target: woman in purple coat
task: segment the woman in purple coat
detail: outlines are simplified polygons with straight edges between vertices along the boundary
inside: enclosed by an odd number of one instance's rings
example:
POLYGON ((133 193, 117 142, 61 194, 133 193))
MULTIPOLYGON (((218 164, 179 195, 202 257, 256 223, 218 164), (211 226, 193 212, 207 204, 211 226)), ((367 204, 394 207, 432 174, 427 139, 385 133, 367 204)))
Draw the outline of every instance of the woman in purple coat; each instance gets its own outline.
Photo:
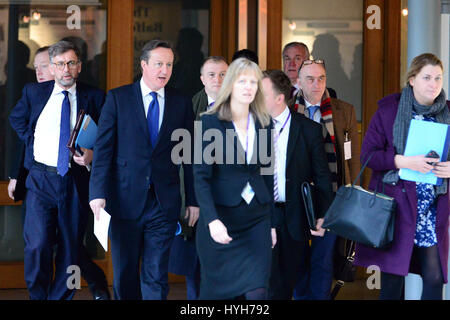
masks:
POLYGON ((443 63, 434 55, 429 53, 420 55, 413 59, 407 77, 407 83, 402 92, 385 97, 378 102, 379 107, 372 119, 362 144, 361 161, 364 162, 372 155, 368 165, 373 171, 369 189, 375 190, 378 183, 384 182, 386 194, 395 198, 397 205, 394 240, 389 249, 376 249, 357 244, 355 264, 365 267, 375 265, 381 269, 381 286, 380 299, 387 300, 401 299, 404 287, 404 278, 409 272, 421 274, 423 281, 422 299, 442 299, 443 284, 447 282, 448 236, 450 205, 449 191, 450 161, 441 162, 437 159, 426 158, 425 155, 415 156, 404 156, 406 140, 411 119, 450 124, 450 101, 446 101, 445 94, 442 89, 443 81, 443 63), (442 185, 438 186, 401 180, 398 173, 400 168, 406 168, 425 173, 432 171, 437 177, 444 178, 442 185))

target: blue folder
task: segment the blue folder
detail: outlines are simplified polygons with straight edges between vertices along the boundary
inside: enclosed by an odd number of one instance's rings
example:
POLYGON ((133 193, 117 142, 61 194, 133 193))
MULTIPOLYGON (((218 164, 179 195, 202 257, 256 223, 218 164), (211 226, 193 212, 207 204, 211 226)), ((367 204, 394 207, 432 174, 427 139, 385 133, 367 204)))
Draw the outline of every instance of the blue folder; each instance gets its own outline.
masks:
MULTIPOLYGON (((407 156, 426 155, 429 151, 433 150, 439 154, 441 163, 447 161, 450 143, 450 125, 412 119, 408 134, 404 155, 407 156)), ((399 175, 401 179, 405 180, 431 184, 436 185, 441 185, 443 181, 441 178, 438 178, 431 172, 425 174, 412 170, 403 168, 399 170, 399 175)))
POLYGON ((79 132, 75 143, 76 148, 81 147, 88 149, 93 149, 97 134, 97 126, 96 124, 89 115, 85 115, 79 132))

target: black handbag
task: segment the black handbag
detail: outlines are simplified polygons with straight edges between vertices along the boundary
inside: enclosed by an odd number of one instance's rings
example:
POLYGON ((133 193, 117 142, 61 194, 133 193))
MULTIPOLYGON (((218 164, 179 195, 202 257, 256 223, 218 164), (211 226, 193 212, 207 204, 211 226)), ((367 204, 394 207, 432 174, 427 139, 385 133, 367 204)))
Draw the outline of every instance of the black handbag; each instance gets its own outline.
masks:
POLYGON ((325 215, 324 222, 322 227, 342 237, 370 247, 381 248, 387 247, 393 241, 395 219, 396 203, 394 198, 387 196, 382 193, 368 191, 359 186, 355 185, 368 163, 371 157, 368 158, 352 185, 341 186, 338 190, 334 200, 325 215))

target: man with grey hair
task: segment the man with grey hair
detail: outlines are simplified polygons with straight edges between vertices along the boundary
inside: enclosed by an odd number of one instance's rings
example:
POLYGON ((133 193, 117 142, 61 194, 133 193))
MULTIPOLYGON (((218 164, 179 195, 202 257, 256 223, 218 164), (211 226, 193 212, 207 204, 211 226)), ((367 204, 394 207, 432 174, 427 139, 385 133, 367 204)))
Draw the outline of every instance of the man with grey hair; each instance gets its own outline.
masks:
POLYGON ((75 292, 75 286, 70 280, 73 272, 69 267, 80 265, 79 248, 84 231, 83 227, 88 213, 87 190, 89 175, 87 167, 92 159, 93 151, 81 147, 81 153, 72 154, 66 146, 75 125, 78 111, 82 109, 97 123, 105 95, 101 90, 76 82, 81 69, 78 50, 71 42, 61 41, 49 47, 50 71, 55 80, 39 83, 29 83, 24 87, 22 96, 12 111, 9 118, 11 125, 25 144, 25 156, 24 165, 30 171, 27 180, 26 211, 24 225, 25 255, 24 253, 25 277, 31 300, 48 300, 71 299, 75 292), (53 261, 53 247, 57 244, 56 259, 53 261), (53 272, 53 263, 57 269, 53 272))
MULTIPOLYGON (((291 90, 291 94, 288 100, 289 105, 294 108, 295 99, 299 92, 298 77, 298 71, 304 60, 308 60, 310 56, 310 52, 307 45, 302 42, 293 41, 285 45, 282 52, 283 62, 283 70, 290 80, 292 86, 291 90)), ((331 88, 327 88, 329 93, 331 97, 336 98, 337 96, 335 90, 331 88)))
MULTIPOLYGON (((172 159, 172 150, 178 141, 171 141, 172 133, 178 129, 184 129, 193 137, 194 117, 191 100, 174 90, 166 87, 172 73, 174 54, 168 42, 160 40, 152 40, 143 47, 140 62, 143 77, 138 81, 109 91, 100 118, 89 190, 91 207, 97 219, 102 208, 111 214, 110 233, 114 274, 114 295, 116 299, 167 299, 168 291, 168 264, 170 248, 176 231, 181 205, 179 167, 172 159)), ((186 201, 186 214, 190 216, 199 216, 193 185, 192 161, 183 164, 186 201)), ((193 150, 193 139, 191 139, 191 150, 193 150)))

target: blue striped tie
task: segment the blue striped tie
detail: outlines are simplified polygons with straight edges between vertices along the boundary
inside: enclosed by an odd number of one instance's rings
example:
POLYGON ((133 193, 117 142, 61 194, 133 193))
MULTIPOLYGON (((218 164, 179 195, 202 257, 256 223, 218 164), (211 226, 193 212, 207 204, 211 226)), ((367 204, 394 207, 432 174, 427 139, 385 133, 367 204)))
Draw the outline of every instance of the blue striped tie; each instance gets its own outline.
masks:
POLYGON ((67 91, 61 91, 65 96, 63 100, 61 113, 60 134, 58 154, 57 169, 58 173, 63 177, 68 171, 69 159, 70 153, 68 147, 67 149, 67 144, 70 138, 70 103, 68 95, 70 93, 67 91))

